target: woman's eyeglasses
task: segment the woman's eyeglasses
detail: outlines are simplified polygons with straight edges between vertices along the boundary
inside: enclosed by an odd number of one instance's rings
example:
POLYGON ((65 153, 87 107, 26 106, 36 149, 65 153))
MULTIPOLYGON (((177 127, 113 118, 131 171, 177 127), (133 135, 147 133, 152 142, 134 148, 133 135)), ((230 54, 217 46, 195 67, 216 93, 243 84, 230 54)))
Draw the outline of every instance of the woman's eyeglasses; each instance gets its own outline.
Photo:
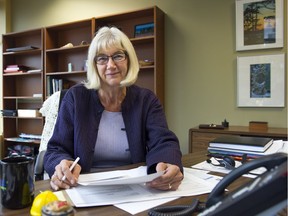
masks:
POLYGON ((128 54, 120 52, 122 53, 116 53, 111 56, 106 55, 102 54, 101 54, 97 56, 96 56, 95 60, 98 65, 106 65, 108 62, 110 57, 111 59, 112 57, 113 62, 116 63, 121 62, 125 60, 126 60, 127 55, 128 54))

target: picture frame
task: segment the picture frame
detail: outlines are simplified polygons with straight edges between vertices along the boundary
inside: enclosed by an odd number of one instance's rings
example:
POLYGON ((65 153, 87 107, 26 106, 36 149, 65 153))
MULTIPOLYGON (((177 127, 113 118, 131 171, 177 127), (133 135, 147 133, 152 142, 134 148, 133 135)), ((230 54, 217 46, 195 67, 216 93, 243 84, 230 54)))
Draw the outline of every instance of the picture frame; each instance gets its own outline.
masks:
POLYGON ((285 55, 283 54, 276 54, 274 55, 253 56, 243 57, 237 57, 237 107, 285 107, 285 59, 284 61, 285 55))
POLYGON ((276 48, 284 47, 283 46, 284 35, 283 30, 284 25, 283 12, 284 14, 283 0, 236 0, 236 51, 261 49, 276 48))
POLYGON ((154 35, 154 23, 152 22, 149 23, 141 24, 135 26, 134 35, 135 38, 141 37, 150 36, 154 35))

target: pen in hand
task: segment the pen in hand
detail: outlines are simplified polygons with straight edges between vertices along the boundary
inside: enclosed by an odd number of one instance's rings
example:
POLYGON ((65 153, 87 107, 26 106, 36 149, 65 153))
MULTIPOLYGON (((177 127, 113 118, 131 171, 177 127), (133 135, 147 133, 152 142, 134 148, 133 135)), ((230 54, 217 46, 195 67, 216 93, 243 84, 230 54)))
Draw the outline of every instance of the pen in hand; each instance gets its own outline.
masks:
MULTIPOLYGON (((69 170, 72 171, 80 159, 78 156, 76 159, 70 167, 69 170)), ((66 180, 66 176, 64 175, 61 180, 61 181, 65 181, 66 180)))

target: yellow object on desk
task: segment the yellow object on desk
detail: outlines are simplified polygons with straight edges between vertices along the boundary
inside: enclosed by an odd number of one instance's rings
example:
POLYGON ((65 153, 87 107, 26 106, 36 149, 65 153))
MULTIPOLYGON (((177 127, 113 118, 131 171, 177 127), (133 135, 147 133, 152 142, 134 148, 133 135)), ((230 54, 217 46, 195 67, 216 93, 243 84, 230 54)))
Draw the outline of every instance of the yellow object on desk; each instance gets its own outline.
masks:
POLYGON ((51 191, 47 190, 43 192, 42 192, 36 196, 34 200, 31 208, 30 213, 33 216, 41 216, 41 211, 43 206, 47 205, 49 203, 54 201, 58 201, 58 200, 57 196, 51 191))

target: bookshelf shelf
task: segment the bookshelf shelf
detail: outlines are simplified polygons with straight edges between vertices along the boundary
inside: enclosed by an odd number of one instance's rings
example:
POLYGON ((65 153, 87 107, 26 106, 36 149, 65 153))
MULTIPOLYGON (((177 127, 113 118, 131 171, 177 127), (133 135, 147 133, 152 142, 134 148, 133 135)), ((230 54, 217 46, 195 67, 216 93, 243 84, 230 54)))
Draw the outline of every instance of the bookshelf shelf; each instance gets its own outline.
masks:
POLYGON ((23 51, 13 52, 4 52, 3 55, 6 56, 12 56, 16 55, 14 56, 27 55, 36 55, 40 53, 41 53, 41 49, 36 49, 32 50, 23 51))
POLYGON ((52 76, 62 75, 66 75, 68 76, 72 74, 76 75, 77 74, 83 75, 84 73, 86 76, 86 71, 74 71, 68 72, 66 71, 62 72, 58 71, 60 72, 52 72, 46 73, 46 76, 50 76, 54 75, 52 76))
POLYGON ((63 53, 67 52, 67 53, 75 51, 73 52, 79 52, 79 50, 84 50, 88 51, 89 45, 82 45, 80 46, 76 46, 69 48, 58 48, 46 50, 47 55, 49 53, 63 53))

